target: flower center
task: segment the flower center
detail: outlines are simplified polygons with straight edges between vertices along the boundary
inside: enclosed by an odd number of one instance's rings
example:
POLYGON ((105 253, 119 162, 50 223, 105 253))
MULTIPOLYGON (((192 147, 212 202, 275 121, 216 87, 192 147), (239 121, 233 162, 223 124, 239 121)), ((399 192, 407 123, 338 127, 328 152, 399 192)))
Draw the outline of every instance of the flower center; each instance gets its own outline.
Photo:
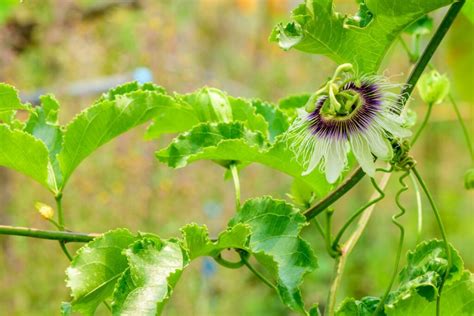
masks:
POLYGON ((343 89, 338 93, 334 95, 334 98, 327 97, 323 102, 320 112, 321 116, 326 119, 346 119, 351 117, 356 110, 362 106, 363 100, 361 95, 358 91, 350 89, 343 89))

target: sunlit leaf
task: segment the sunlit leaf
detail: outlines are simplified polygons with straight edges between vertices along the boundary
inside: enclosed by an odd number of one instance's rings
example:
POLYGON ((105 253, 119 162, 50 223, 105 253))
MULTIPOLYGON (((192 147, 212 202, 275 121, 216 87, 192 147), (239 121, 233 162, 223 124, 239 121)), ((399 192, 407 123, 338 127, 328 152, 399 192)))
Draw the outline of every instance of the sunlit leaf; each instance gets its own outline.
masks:
POLYGON ((240 98, 234 98, 228 95, 224 92, 214 88, 208 88, 206 87, 186 95, 175 94, 175 103, 164 111, 160 111, 152 123, 147 130, 146 138, 151 139, 167 133, 178 133, 186 131, 192 128, 199 123, 224 123, 234 121, 241 121, 251 130, 259 131, 266 135, 268 129, 268 125, 264 117, 258 114, 256 109, 250 101, 240 98))
POLYGON ((252 103, 253 107, 255 107, 257 113, 264 117, 268 124, 268 129, 269 137, 270 141, 274 141, 277 136, 282 134, 288 129, 289 125, 288 119, 284 113, 278 109, 275 105, 259 100, 253 100, 252 103))
POLYGON ((242 164, 259 163, 280 171, 304 182, 308 185, 321 197, 332 188, 325 179, 324 175, 316 170, 307 176, 302 176, 303 168, 287 145, 283 137, 277 137, 274 144, 267 144, 264 140, 262 135, 248 130, 240 123, 234 123, 222 124, 201 124, 189 131, 178 136, 168 147, 157 152, 156 158, 174 168, 181 168, 192 162, 200 160, 214 160, 220 162, 236 161, 242 164))
POLYGON ((131 315, 152 316, 159 315, 165 303, 169 298, 177 281, 184 267, 187 263, 187 259, 180 246, 176 241, 164 241, 149 235, 135 242, 124 253, 128 261, 129 269, 120 277, 113 294, 113 300, 112 307, 113 315, 131 315))
POLYGON ((365 19, 366 25, 353 25, 354 20, 362 20, 345 16, 335 11, 333 0, 307 0, 292 12, 292 21, 287 24, 280 24, 276 26, 270 38, 277 43, 284 49, 294 48, 304 52, 327 55, 337 63, 349 62, 357 66, 360 71, 369 73, 376 72, 387 51, 403 29, 431 11, 453 3, 453 0, 411 0, 401 1, 367 0, 363 3, 366 7, 364 12, 366 16, 370 14, 370 20, 365 19))
POLYGON ((301 230, 307 223, 305 217, 289 204, 280 200, 274 200, 269 197, 248 200, 229 223, 231 227, 240 223, 249 225, 251 232, 249 247, 251 252, 276 280, 278 292, 283 302, 291 308, 306 314, 299 287, 305 275, 317 268, 317 260, 309 244, 300 237, 301 230))
POLYGON ((72 303, 73 309, 86 315, 93 315, 98 305, 104 300, 108 298, 112 295, 115 285, 118 279, 128 267, 128 262, 126 257, 122 252, 138 238, 132 235, 127 229, 117 229, 104 234, 81 248, 77 253, 66 272, 67 278, 67 286, 70 288, 73 299, 72 303))
POLYGON ((336 313, 337 316, 372 316, 376 309, 380 301, 380 298, 372 297, 365 297, 360 300, 357 300, 353 298, 346 298, 341 304, 336 313))
POLYGON ((211 241, 209 238, 209 233, 206 226, 200 226, 196 224, 189 224, 182 228, 184 246, 187 250, 190 258, 192 260, 198 257, 205 256, 214 256, 218 254, 223 250, 229 248, 233 248, 242 249, 246 247, 250 233, 249 227, 243 224, 236 225, 221 233, 218 237, 216 241, 211 241))
MULTIPOLYGON (((436 299, 448 266, 447 253, 443 242, 439 240, 431 240, 420 243, 415 250, 408 252, 407 263, 400 273, 398 289, 391 291, 384 306, 384 315, 393 316, 415 315, 426 316, 436 314, 436 299)), ((464 270, 463 262, 456 250, 450 245, 452 263, 441 294, 441 311, 440 315, 445 316, 464 315, 462 316, 472 315, 474 311, 474 281, 470 272, 464 270)), ((380 298, 366 297, 361 300, 350 298, 345 299, 337 311, 338 316, 372 315, 376 308, 380 298)))
POLYGON ((151 91, 139 91, 131 93, 115 95, 112 100, 105 100, 95 104, 79 114, 65 127, 63 147, 58 157, 59 162, 63 175, 63 186, 80 162, 102 145, 130 129, 147 121, 158 114, 161 109, 169 107, 173 102, 170 97, 151 91))
POLYGON ((52 188, 53 186, 48 176, 48 169, 50 165, 48 157, 48 152, 46 146, 42 141, 23 131, 17 129, 13 130, 4 124, 0 124, 0 165, 20 172, 34 179, 47 188, 52 188))
POLYGON ((24 110, 29 109, 27 105, 22 104, 17 91, 14 87, 4 83, 0 83, 0 122, 4 122, 4 123, 8 124, 12 123, 15 114, 17 110, 24 110))
POLYGON ((58 121, 59 102, 51 95, 40 96, 41 105, 36 107, 31 112, 28 120, 25 125, 24 130, 43 142, 47 147, 53 171, 54 178, 53 180, 55 189, 57 189, 57 184, 62 183, 62 177, 57 158, 57 155, 60 151, 62 147, 62 141, 63 137, 61 128, 58 121))
MULTIPOLYGON (((204 153, 215 150, 217 145, 225 141, 236 140, 242 140, 247 145, 256 149, 260 148, 265 146, 264 138, 261 134, 249 130, 241 123, 202 123, 191 130, 180 135, 166 148, 156 153, 157 158, 161 161, 166 163, 171 167, 178 168, 186 166, 190 162, 197 160, 204 153)), ((222 159, 217 156, 214 160, 226 160, 231 161, 235 159, 222 159)))
MULTIPOLYGON (((464 273, 455 281, 446 285, 443 289, 441 296, 440 316, 470 316, 474 315, 474 275, 468 271, 464 271, 464 273)), ((385 307, 386 316, 404 316, 408 315, 427 316, 436 315, 436 300, 430 301, 418 294, 413 293, 413 294, 397 301, 397 302, 392 305, 385 307)))

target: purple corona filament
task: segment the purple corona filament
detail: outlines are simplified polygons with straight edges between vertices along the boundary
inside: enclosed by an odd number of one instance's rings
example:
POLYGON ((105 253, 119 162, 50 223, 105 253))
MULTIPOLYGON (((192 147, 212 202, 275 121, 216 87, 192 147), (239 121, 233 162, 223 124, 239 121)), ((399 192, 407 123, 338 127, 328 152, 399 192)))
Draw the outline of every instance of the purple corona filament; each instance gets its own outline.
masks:
POLYGON ((318 99, 316 109, 308 115, 309 127, 313 135, 323 138, 340 139, 348 139, 349 135, 359 132, 364 132, 369 128, 373 120, 382 110, 382 96, 376 84, 366 82, 362 82, 360 88, 353 82, 346 83, 340 91, 353 91, 359 94, 362 104, 349 115, 341 118, 336 117, 330 118, 321 115, 321 110, 328 97, 325 96, 318 99))

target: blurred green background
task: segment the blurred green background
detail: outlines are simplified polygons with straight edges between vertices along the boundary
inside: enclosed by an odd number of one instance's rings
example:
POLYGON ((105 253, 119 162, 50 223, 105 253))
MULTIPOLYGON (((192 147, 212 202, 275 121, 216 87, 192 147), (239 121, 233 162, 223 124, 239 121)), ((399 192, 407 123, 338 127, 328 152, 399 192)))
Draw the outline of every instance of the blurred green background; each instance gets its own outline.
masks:
MULTIPOLYGON (((284 52, 266 40, 274 24, 289 17, 289 10, 300 1, 284 0, 142 0, 121 1, 65 0, 25 0, 21 5, 12 0, 2 0, 0 7, 0 81, 14 85, 26 96, 40 89, 56 94, 62 105, 60 119, 64 124, 83 108, 91 104, 97 96, 76 97, 64 93, 64 86, 79 81, 92 82, 97 78, 129 73, 138 67, 147 67, 152 71, 155 82, 170 91, 189 92, 205 85, 217 87, 235 96, 256 97, 275 102, 286 95, 313 91, 334 70, 335 64, 325 57, 308 55, 296 51, 284 52)), ((207 224, 212 234, 216 234, 224 228, 233 211, 233 189, 231 181, 224 180, 224 169, 210 162, 198 162, 184 169, 172 170, 154 160, 154 151, 166 145, 170 137, 151 142, 143 141, 144 126, 130 132, 97 151, 78 168, 64 194, 65 216, 69 229, 88 232, 103 232, 116 227, 126 227, 134 231, 150 231, 165 237, 178 236, 180 227, 189 222, 207 224)), ((442 212, 450 240, 460 252, 470 270, 474 269, 474 204, 473 193, 463 189, 463 175, 472 164, 451 104, 445 103, 435 107, 432 120, 413 152, 442 212)), ((0 236, 0 315, 58 315, 61 301, 69 300, 64 271, 69 264, 55 242, 17 237, 0 236)), ((184 272, 164 315, 285 315, 289 314, 273 293, 246 270, 227 270, 207 260, 196 261, 184 272)), ((362 239, 351 255, 339 297, 383 294, 392 267, 399 232, 389 219, 397 211, 393 198, 398 186, 395 176, 389 185, 387 198, 379 204, 362 239)), ((466 34, 474 34, 473 24, 461 14, 434 58, 434 65, 451 78, 453 91, 472 134, 474 93, 474 43, 466 34)), ((23 176, 0 168, 0 223, 4 224, 52 229, 32 207, 37 200, 54 205, 54 201, 47 191, 23 176)), ((252 165, 241 173, 243 199, 269 194, 285 199, 291 183, 288 177, 258 165, 252 165)), ((307 277, 303 293, 308 303, 324 303, 332 275, 333 260, 325 254, 324 245, 314 226, 308 226, 303 233, 314 247, 319 259, 319 269, 307 277)), ((336 205, 336 228, 356 208, 367 200, 372 190, 366 179, 336 205)), ((403 82, 412 66, 398 42, 387 57, 382 69, 396 81, 403 82)), ((407 232, 405 250, 416 245, 416 206, 414 194, 411 190, 402 197, 409 210, 403 219, 407 232)), ((423 239, 440 235, 427 202, 423 201, 423 239)), ((355 14, 355 0, 335 1, 338 12, 355 14)), ((411 105, 421 119, 426 110, 415 92, 411 105)), ((432 15, 437 23, 442 16, 442 10, 432 15)), ((105 316, 106 312, 101 306, 96 314, 105 316)))

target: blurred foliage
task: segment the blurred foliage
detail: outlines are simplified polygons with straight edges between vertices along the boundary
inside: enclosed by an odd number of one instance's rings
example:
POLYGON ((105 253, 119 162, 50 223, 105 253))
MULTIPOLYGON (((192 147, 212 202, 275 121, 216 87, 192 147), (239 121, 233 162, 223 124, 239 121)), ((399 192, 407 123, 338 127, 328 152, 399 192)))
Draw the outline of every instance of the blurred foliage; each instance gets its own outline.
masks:
MULTIPOLYGON (((92 103, 95 98, 76 98, 60 93, 60 87, 71 82, 130 72, 137 67, 146 66, 152 70, 156 82, 171 91, 190 92, 205 85, 218 87, 234 96, 256 97, 274 102, 285 96, 313 91, 333 71, 334 63, 326 58, 297 52, 284 52, 266 40, 276 22, 287 19, 289 11, 298 1, 284 0, 145 0, 136 1, 40 0, 24 2, 13 7, 7 16, 3 13, 11 1, 0 3, 0 80, 14 85, 25 93, 46 87, 47 92, 56 93, 62 107, 60 121, 64 123, 82 108, 92 103)), ((221 231, 232 216, 233 192, 231 181, 225 181, 222 167, 205 162, 198 162, 185 169, 173 170, 155 160, 154 151, 164 146, 169 138, 151 142, 143 142, 144 126, 103 147, 80 167, 64 194, 65 215, 71 230, 101 232, 117 227, 126 227, 133 231, 151 231, 165 237, 177 236, 178 228, 192 221, 208 225, 211 235, 221 231)), ((472 250, 473 191, 463 189, 463 175, 472 165, 452 108, 447 101, 433 109, 433 119, 414 151, 421 172, 427 178, 446 222, 449 239, 460 252, 468 269, 474 269, 474 254, 472 250)), ((58 246, 50 241, 11 237, 0 237, 0 311, 6 315, 54 315, 59 313, 60 302, 67 299, 68 292, 64 285, 66 261, 58 246)), ((249 273, 222 269, 205 260, 194 263, 184 274, 166 311, 165 315, 283 315, 287 313, 277 297, 249 273)), ((393 178, 387 192, 388 197, 379 205, 361 241, 350 258, 340 298, 349 295, 357 297, 382 292, 392 267, 384 262, 392 262, 398 234, 389 219, 396 210, 392 196, 399 186, 393 178)), ((452 90, 472 131, 474 54, 473 41, 465 37, 474 31, 473 24, 464 16, 460 16, 432 62, 452 79, 452 90)), ((47 228, 52 228, 34 210, 35 201, 55 204, 46 190, 25 177, 2 170, 0 174, 0 223, 47 228)), ((252 166, 242 172, 243 199, 269 194, 284 199, 292 186, 289 178, 260 166, 252 166)), ((302 294, 312 301, 324 301, 332 274, 333 259, 324 254, 324 245, 314 227, 305 228, 305 239, 311 242, 318 256, 319 268, 308 276, 302 294)), ((336 206, 335 225, 341 225, 343 219, 372 192, 367 179, 336 206)), ((393 80, 403 81, 411 66, 401 46, 396 45, 382 67, 388 75, 397 75, 393 80)), ((408 212, 402 220, 406 225, 407 239, 405 250, 416 245, 416 200, 413 190, 404 196, 408 212)), ((424 222, 422 239, 439 235, 430 208, 424 200, 424 222)), ((335 7, 343 13, 355 12, 354 0, 338 0, 335 7)), ((411 106, 422 118, 427 108, 415 95, 411 106)), ((433 15, 435 27, 443 12, 433 15)), ((103 306, 98 309, 98 315, 106 314, 103 306)), ((422 37, 423 46, 429 38, 422 37)))

